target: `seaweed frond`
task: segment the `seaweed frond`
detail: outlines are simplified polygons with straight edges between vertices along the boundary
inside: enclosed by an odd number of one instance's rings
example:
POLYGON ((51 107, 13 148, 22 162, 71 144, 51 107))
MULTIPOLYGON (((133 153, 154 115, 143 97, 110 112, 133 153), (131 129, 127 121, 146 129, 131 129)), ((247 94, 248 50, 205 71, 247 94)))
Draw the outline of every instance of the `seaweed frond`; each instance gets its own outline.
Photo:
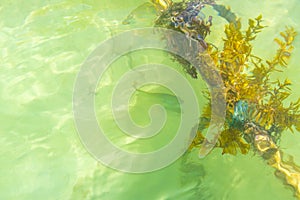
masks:
MULTIPOLYGON (((235 24, 231 23, 225 26, 224 48, 220 50, 213 48, 210 44, 207 49, 210 54, 216 66, 220 71, 226 91, 226 101, 227 107, 226 122, 224 131, 220 134, 218 147, 223 148, 223 154, 229 153, 235 155, 239 151, 244 154, 248 152, 251 144, 251 140, 245 140, 246 136, 244 133, 243 123, 238 124, 233 122, 235 113, 235 107, 240 100, 249 103, 249 118, 248 120, 258 125, 261 129, 266 131, 275 142, 279 140, 282 132, 287 129, 293 131, 293 127, 300 131, 300 99, 287 105, 286 101, 291 94, 291 81, 287 79, 283 81, 276 80, 272 80, 271 74, 287 66, 288 60, 290 58, 293 48, 293 41, 296 35, 295 29, 287 27, 285 31, 280 33, 282 39, 276 38, 275 41, 279 46, 275 56, 270 60, 265 61, 258 56, 252 53, 253 47, 252 43, 260 32, 266 27, 262 25, 262 16, 260 15, 254 19, 249 19, 247 29, 243 31, 239 19, 235 24)), ((208 110, 202 115, 209 121, 207 117, 208 110)), ((200 124, 199 127, 206 128, 208 123, 204 126, 200 124)))
POLYGON ((218 148, 219 147, 223 149, 222 154, 229 154, 236 155, 239 149, 242 154, 247 154, 250 149, 250 145, 243 139, 243 136, 240 130, 234 128, 230 128, 223 131, 220 136, 218 148))

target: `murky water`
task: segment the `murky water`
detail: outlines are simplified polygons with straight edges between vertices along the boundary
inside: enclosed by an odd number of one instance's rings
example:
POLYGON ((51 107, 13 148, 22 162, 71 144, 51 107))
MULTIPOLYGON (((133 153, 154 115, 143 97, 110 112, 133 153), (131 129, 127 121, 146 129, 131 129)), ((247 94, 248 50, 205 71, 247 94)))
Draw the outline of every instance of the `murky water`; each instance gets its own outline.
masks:
MULTIPOLYGON (((74 83, 81 66, 90 53, 103 41, 120 32, 134 28, 151 26, 155 17, 155 11, 146 5, 135 12, 133 17, 128 18, 130 12, 147 1, 134 0, 122 1, 118 0, 84 1, 10 1, 2 0, 0 4, 0 39, 1 53, 0 82, 1 104, 0 153, 0 199, 103 199, 107 200, 156 199, 266 199, 294 199, 292 190, 275 177, 274 172, 259 156, 253 154, 233 156, 227 155, 222 156, 220 150, 216 149, 203 160, 198 160, 196 152, 189 155, 188 162, 183 157, 171 165, 159 171, 143 174, 127 174, 110 169, 99 163, 86 151, 78 137, 73 118, 72 99, 74 83), (122 23, 127 18, 128 23, 122 23)), ((263 14, 267 27, 259 36, 255 42, 255 52, 265 58, 272 56, 276 50, 276 44, 272 41, 286 25, 293 26, 300 33, 299 18, 300 1, 294 0, 288 1, 226 0, 219 2, 230 7, 240 17, 245 25, 248 19, 263 14)), ((149 51, 147 56, 142 52, 136 52, 121 58, 113 64, 115 68, 106 76, 107 80, 100 84, 112 84, 125 72, 135 66, 151 62, 148 60, 169 64, 170 60, 164 58, 161 53, 149 51)), ((109 121, 109 117, 104 117, 106 130, 116 130, 108 137, 127 150, 141 150, 149 151, 160 147, 169 141, 176 126, 167 126, 154 142, 143 141, 132 146, 127 146, 116 126, 109 121)), ((275 76, 287 76, 293 83, 291 100, 300 97, 299 66, 300 40, 298 36, 295 42, 295 50, 289 66, 284 73, 275 76)), ((161 103, 165 98, 159 95, 148 97, 148 93, 141 93, 138 98, 144 103, 137 103, 131 111, 139 124, 147 124, 150 119, 141 117, 152 103, 161 103)), ((287 131, 282 137, 281 150, 293 156, 296 163, 300 164, 300 134, 287 131)), ((212 33, 207 39, 219 46, 222 41, 223 26, 227 22, 217 17, 213 10, 208 8, 206 12, 215 15, 212 33)), ((96 106, 100 107, 96 112, 99 121, 107 113, 109 108, 101 106, 100 97, 110 98, 109 91, 96 91, 96 106)), ((176 100, 170 98, 166 104, 168 115, 175 125, 179 118, 176 100)), ((198 89, 205 88, 202 82, 189 80, 198 89)))

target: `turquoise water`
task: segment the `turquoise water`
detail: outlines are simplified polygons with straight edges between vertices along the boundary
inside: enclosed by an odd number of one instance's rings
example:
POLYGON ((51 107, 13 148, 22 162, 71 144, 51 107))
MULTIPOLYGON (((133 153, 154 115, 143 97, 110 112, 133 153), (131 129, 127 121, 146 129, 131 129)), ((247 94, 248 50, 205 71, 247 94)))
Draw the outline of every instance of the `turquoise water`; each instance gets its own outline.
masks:
MULTIPOLYGON (((103 199, 107 200, 156 199, 273 199, 295 199, 292 190, 275 177, 274 172, 260 157, 252 153, 238 156, 222 155, 220 150, 216 149, 204 159, 198 161, 197 152, 193 152, 186 158, 181 158, 171 165, 158 171, 144 174, 128 174, 111 169, 97 162, 87 151, 82 144, 77 133, 73 117, 72 102, 74 83, 81 66, 91 52, 102 42, 117 33, 139 27, 151 26, 155 17, 155 11, 146 5, 140 12, 139 8, 127 25, 121 22, 137 7, 147 1, 129 0, 125 2, 115 0, 87 1, 39 1, 15 2, 2 0, 0 4, 1 85, 0 89, 1 95, 0 101, 1 107, 0 150, 0 199, 103 199)), ((110 95, 108 91, 99 90, 104 84, 113 85, 123 73, 137 66, 154 60, 159 63, 172 64, 171 60, 165 58, 161 52, 145 52, 141 51, 132 53, 111 64, 116 67, 110 70, 95 92, 96 106, 96 114, 99 121, 104 120, 106 130, 114 130, 107 136, 119 146, 129 151, 152 151, 163 146, 173 137, 172 133, 179 118, 178 106, 171 96, 166 103, 169 121, 159 135, 152 142, 144 141, 133 143, 127 141, 111 120, 111 114, 107 107, 110 95), (104 97, 106 104, 100 101, 104 97)), ((271 57, 277 49, 273 40, 286 25, 293 26, 300 33, 299 13, 300 5, 297 0, 285 1, 281 0, 251 1, 226 0, 218 2, 231 6, 233 12, 242 18, 243 23, 247 24, 247 19, 263 14, 267 27, 259 36, 255 42, 255 53, 266 58, 271 57)), ((132 99, 137 103, 130 109, 138 124, 147 124, 150 119, 141 117, 153 102, 164 104, 164 97, 159 95, 148 97, 148 94, 138 94, 132 99)), ((274 78, 286 76, 293 82, 291 100, 299 97, 299 54, 300 40, 297 36, 295 43, 295 50, 289 66, 283 74, 276 74, 274 78)), ((280 147, 286 153, 293 156, 296 163, 300 164, 300 154, 298 150, 300 146, 300 134, 287 131, 282 137, 280 147)), ((205 12, 215 15, 212 33, 207 39, 217 45, 221 46, 224 20, 217 17, 213 10, 208 8, 205 12)), ((199 91, 200 107, 205 104, 200 90, 205 88, 204 82, 188 79, 195 89, 199 91)), ((169 92, 158 88, 155 92, 169 92)), ((180 70, 179 64, 174 64, 174 68, 180 70)))

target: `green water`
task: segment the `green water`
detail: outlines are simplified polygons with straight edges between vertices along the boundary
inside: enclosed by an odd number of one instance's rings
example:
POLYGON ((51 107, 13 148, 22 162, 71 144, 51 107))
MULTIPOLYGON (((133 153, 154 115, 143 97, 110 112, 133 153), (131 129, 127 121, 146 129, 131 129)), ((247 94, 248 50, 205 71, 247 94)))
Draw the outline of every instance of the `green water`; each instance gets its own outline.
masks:
MULTIPOLYGON (((131 11, 146 1, 134 0, 122 1, 118 0, 78 1, 14 1, 2 0, 0 4, 0 24, 1 68, 0 102, 1 108, 0 149, 0 199, 102 199, 106 200, 159 199, 228 199, 232 200, 245 199, 287 199, 294 199, 292 190, 275 177, 274 170, 267 166, 259 156, 253 154, 233 156, 227 155, 221 156, 220 150, 215 150, 202 160, 197 160, 197 152, 193 152, 187 160, 180 159, 171 165, 158 171, 144 174, 127 174, 106 167, 95 160, 84 148, 77 134, 73 118, 72 99, 74 83, 81 66, 90 53, 104 40, 120 32, 134 28, 150 26, 155 16, 154 10, 146 6, 141 13, 138 9, 128 25, 121 24, 131 11)), ((296 0, 285 1, 281 0, 251 1, 225 0, 219 2, 230 7, 246 23, 246 19, 263 14, 267 27, 256 39, 254 52, 268 59, 277 50, 273 38, 288 25, 292 25, 300 33, 299 18, 300 3, 296 0)), ((127 146, 121 134, 107 116, 104 127, 109 130, 116 130, 109 138, 123 148, 133 151, 150 151, 161 147, 172 138, 172 133, 176 126, 171 126, 169 122, 154 142, 143 141, 127 146)), ((113 84, 121 74, 135 66, 149 62, 152 58, 157 62, 171 64, 170 60, 165 60, 160 52, 150 52, 147 57, 144 52, 135 52, 114 63, 115 69, 106 76, 107 80, 98 84, 113 84)), ((286 76, 293 82, 291 101, 300 96, 299 67, 300 40, 298 36, 295 42, 295 50, 289 66, 284 73, 275 75, 279 77, 286 76)), ((136 118, 136 123, 147 124, 150 118, 141 118, 152 102, 159 103, 164 101, 164 97, 158 95, 149 97, 145 94, 141 94, 137 97, 135 106, 130 110, 136 118)), ((284 152, 293 156, 296 163, 300 164, 300 134, 287 131, 282 137, 281 148, 284 152)), ((215 15, 212 32, 208 39, 218 45, 223 41, 220 35, 226 22, 215 15)), ((107 108, 101 104, 100 97, 109 98, 109 91, 95 91, 96 106, 100 108, 96 111, 99 122, 106 113, 110 114, 107 108)), ((172 103, 177 101, 170 97, 166 103, 168 115, 175 125, 179 117, 178 107, 172 103)), ((189 79, 196 89, 206 88, 202 82, 189 79)), ((216 15, 209 7, 206 12, 216 15)), ((175 63, 173 68, 180 69, 175 63)))

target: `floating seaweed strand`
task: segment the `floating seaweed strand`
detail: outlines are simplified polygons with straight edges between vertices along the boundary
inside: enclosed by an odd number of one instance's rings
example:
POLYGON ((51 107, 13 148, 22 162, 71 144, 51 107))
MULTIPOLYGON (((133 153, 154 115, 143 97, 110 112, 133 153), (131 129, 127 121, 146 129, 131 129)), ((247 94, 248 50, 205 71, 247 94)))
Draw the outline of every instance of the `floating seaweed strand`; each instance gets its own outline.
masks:
POLYGON ((213 147, 218 138, 219 131, 216 131, 223 125, 225 117, 225 94, 222 80, 220 75, 217 70, 213 68, 214 64, 213 61, 207 51, 208 46, 204 39, 210 32, 210 26, 212 26, 212 17, 209 17, 207 21, 202 17, 199 16, 201 10, 204 6, 203 2, 195 1, 191 2, 182 2, 174 3, 164 12, 160 15, 156 22, 156 26, 164 27, 182 32, 186 35, 186 39, 182 39, 178 40, 177 37, 170 34, 164 35, 164 39, 169 50, 170 49, 179 49, 181 56, 175 55, 172 54, 173 59, 181 64, 184 68, 186 72, 196 79, 199 72, 206 83, 207 83, 208 87, 215 96, 211 102, 214 105, 212 111, 214 117, 210 118, 210 121, 213 125, 209 131, 210 138, 209 136, 203 141, 200 155, 205 156, 213 147), (182 56, 191 62, 189 64, 182 56), (194 43, 191 43, 192 39, 194 43))
MULTIPOLYGON (((157 9, 160 13, 158 18, 155 22, 155 26, 162 27, 175 30, 180 31, 186 35, 190 39, 194 39, 198 41, 202 46, 202 48, 207 49, 208 46, 205 39, 210 32, 210 28, 212 25, 213 16, 209 16, 207 20, 201 10, 206 6, 211 6, 218 12, 219 16, 236 25, 238 20, 235 14, 231 12, 230 8, 220 5, 216 4, 214 0, 191 1, 185 2, 186 1, 173 3, 169 0, 152 0, 152 2, 157 9), (164 5, 168 5, 167 7, 164 5)), ((174 56, 174 60, 182 64, 186 72, 193 78, 198 78, 198 74, 196 68, 189 63, 179 57, 174 56)))
MULTIPOLYGON (((264 27, 260 25, 261 20, 261 16, 249 21, 249 27, 244 36, 240 30, 241 26, 240 22, 236 15, 226 6, 217 4, 212 0, 173 2, 170 0, 150 0, 159 14, 159 16, 155 23, 156 26, 163 27, 183 32, 190 40, 194 39, 200 42, 202 49, 207 50, 214 59, 223 74, 222 74, 226 88, 227 104, 227 112, 225 130, 221 133, 217 147, 223 148, 223 153, 236 154, 236 148, 239 148, 243 154, 248 153, 250 144, 255 151, 265 159, 269 165, 276 169, 276 175, 290 185, 295 189, 295 193, 300 199, 300 168, 291 160, 287 162, 282 160, 283 152, 278 148, 278 143, 282 131, 293 126, 300 132, 300 114, 298 110, 300 106, 300 101, 296 102, 292 102, 288 108, 284 108, 281 101, 288 96, 285 90, 290 83, 287 79, 282 85, 279 81, 277 88, 269 87, 273 85, 269 81, 269 73, 276 70, 276 65, 286 66, 286 60, 290 57, 292 49, 291 44, 296 34, 292 28, 287 28, 286 32, 280 34, 286 41, 274 40, 279 44, 280 48, 272 61, 267 61, 267 65, 262 63, 260 58, 251 55, 252 46, 248 42, 255 39, 257 33, 264 27), (212 19, 211 15, 206 21, 202 9, 207 5, 212 6, 213 9, 217 11, 219 16, 225 19, 229 24, 225 30, 226 38, 223 52, 216 52, 212 51, 211 45, 204 40, 209 33, 212 25, 212 19), (252 79, 240 73, 248 61, 255 66, 252 72, 252 79), (274 88, 274 93, 267 104, 261 104, 261 97, 273 92, 263 90, 266 88, 274 88), (280 112, 274 116, 274 110, 280 112), (263 84, 265 88, 258 86, 263 84), (250 88, 247 86, 254 83, 250 88), (250 90, 247 94, 244 92, 250 90), (267 110, 266 114, 263 110, 267 110)), ((211 109, 209 104, 200 118, 200 123, 198 128, 198 132, 191 144, 190 148, 203 146, 204 138, 202 131, 208 127, 211 121, 211 109)), ((215 84, 215 79, 214 74, 206 73, 211 65, 210 61, 199 51, 199 57, 201 62, 201 74, 203 79, 211 85, 215 84)), ((172 36, 166 36, 169 45, 180 46, 187 56, 194 55, 189 52, 195 51, 194 47, 185 43, 185 41, 172 41, 172 36)), ((198 73, 195 67, 180 57, 173 55, 174 60, 182 64, 186 72, 194 78, 198 78, 198 73)))
MULTIPOLYGON (((277 144, 279 140, 281 132, 288 127, 295 126, 297 130, 300 130, 300 116, 298 108, 300 107, 300 101, 291 104, 290 108, 284 108, 282 103, 275 109, 272 104, 283 100, 287 96, 286 92, 280 92, 275 86, 274 93, 278 99, 271 97, 269 101, 270 105, 265 105, 261 98, 266 95, 272 93, 265 89, 274 88, 272 84, 269 80, 269 73, 275 70, 276 65, 286 66, 286 60, 290 55, 292 48, 291 44, 296 34, 292 28, 288 28, 285 33, 281 33, 285 41, 276 40, 280 47, 273 61, 267 61, 268 67, 264 65, 259 57, 252 56, 250 41, 254 40, 258 32, 264 27, 260 25, 262 16, 258 16, 255 20, 250 19, 248 28, 245 34, 240 31, 241 27, 241 23, 234 13, 228 8, 222 5, 218 5, 212 0, 181 2, 174 3, 169 0, 152 0, 156 7, 163 8, 159 10, 160 14, 154 25, 183 32, 188 38, 197 40, 205 50, 211 54, 221 71, 225 87, 226 87, 227 111, 225 129, 220 135, 218 147, 223 148, 223 153, 236 154, 236 148, 239 148, 243 154, 247 154, 251 145, 255 151, 265 159, 269 165, 276 169, 276 175, 285 181, 285 183, 292 186, 295 190, 295 194, 300 198, 300 168, 291 161, 285 163, 282 159, 282 153, 277 144), (204 40, 209 33, 212 25, 212 19, 211 15, 206 21, 202 10, 205 5, 212 6, 218 13, 222 17, 230 23, 225 30, 226 38, 223 52, 213 52, 211 46, 204 40), (278 116, 290 113, 287 121, 279 117, 274 125, 264 125, 274 121, 275 117, 273 111, 269 113, 272 118, 267 118, 268 115, 263 113, 263 110, 270 108, 279 112, 278 116), (252 77, 242 73, 245 66, 250 61, 254 67, 252 77), (160 6, 160 2, 164 2, 164 6, 160 6), (250 89, 249 84, 255 84, 250 89)), ((209 104, 200 119, 198 133, 192 142, 190 148, 202 146, 205 139, 201 132, 208 127, 211 119, 211 108, 209 104)), ((201 71, 202 78, 210 84, 213 84, 214 75, 205 73, 210 71, 204 68, 211 66, 203 54, 199 51, 199 60, 202 60, 201 71)), ((174 60, 182 64, 188 74, 190 74, 193 78, 197 78, 197 71, 195 67, 178 56, 173 55, 174 60)), ((166 36, 169 45, 178 44, 187 55, 195 50, 193 47, 185 44, 181 41, 172 41, 172 36, 166 36)), ((286 81, 284 84, 278 83, 278 87, 282 90, 290 82, 286 81)))
MULTIPOLYGON (((180 44, 184 52, 188 55, 193 47, 191 47, 191 40, 194 39, 198 41, 201 45, 203 50, 207 48, 207 43, 205 42, 205 38, 210 32, 210 27, 212 24, 212 17, 205 21, 205 15, 201 11, 206 4, 206 2, 200 1, 192 1, 190 2, 182 2, 170 3, 168 8, 167 8, 161 12, 158 18, 155 22, 155 26, 162 27, 179 31, 185 34, 190 41, 189 47, 184 44, 180 44)), ((198 74, 195 66, 193 66, 185 60, 180 57, 174 55, 173 57, 177 62, 181 63, 187 73, 193 78, 197 78, 198 74)), ((179 41, 172 41, 167 45, 171 45, 171 43, 178 45, 179 41)), ((172 37, 168 37, 167 40, 172 40, 172 37)))

